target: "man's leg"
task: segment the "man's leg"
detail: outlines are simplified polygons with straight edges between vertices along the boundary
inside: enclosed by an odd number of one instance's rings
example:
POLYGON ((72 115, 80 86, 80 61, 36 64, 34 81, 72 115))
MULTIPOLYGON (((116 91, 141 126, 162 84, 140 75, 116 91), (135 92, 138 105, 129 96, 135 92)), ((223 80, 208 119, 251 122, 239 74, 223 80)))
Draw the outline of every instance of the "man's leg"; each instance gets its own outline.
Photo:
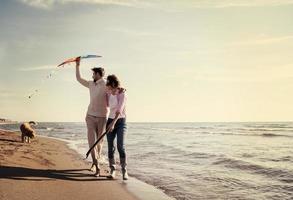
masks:
MULTIPOLYGON (((96 131, 95 122, 95 118, 91 116, 89 116, 87 115, 86 119, 87 129, 88 143, 90 148, 95 142, 95 129, 96 131)), ((97 147, 94 147, 92 151, 91 150, 91 155, 93 162, 93 164, 97 165, 98 164, 97 161, 96 150, 97 152, 97 147)))
MULTIPOLYGON (((96 131, 97 139, 101 137, 104 132, 105 134, 106 128, 107 119, 103 117, 99 117, 97 118, 96 131)), ((104 139, 103 137, 97 145, 97 158, 101 158, 102 149, 104 140, 104 139)))
MULTIPOLYGON (((95 123, 94 130, 94 135, 96 136, 96 140, 98 140, 104 132, 105 130, 106 122, 106 118, 102 117, 95 117, 94 120, 94 125, 95 123)), ((96 148, 96 171, 95 176, 99 176, 100 175, 100 171, 99 160, 101 158, 101 154, 103 142, 103 139, 101 139, 98 144, 97 144, 95 148, 96 148)))

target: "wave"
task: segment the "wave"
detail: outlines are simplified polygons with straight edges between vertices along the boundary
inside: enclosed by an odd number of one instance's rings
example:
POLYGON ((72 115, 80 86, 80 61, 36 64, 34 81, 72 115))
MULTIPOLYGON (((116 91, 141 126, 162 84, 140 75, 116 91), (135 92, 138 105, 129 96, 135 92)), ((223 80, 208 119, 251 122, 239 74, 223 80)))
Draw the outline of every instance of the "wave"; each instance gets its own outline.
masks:
POLYGON ((48 127, 40 126, 35 128, 37 129, 35 130, 43 130, 52 131, 55 129, 52 127, 48 127))
POLYGON ((265 128, 269 127, 272 128, 281 128, 279 129, 288 128, 293 128, 292 123, 288 124, 289 123, 284 124, 286 123, 282 124, 267 123, 265 124, 246 124, 245 127, 256 128, 265 128))
POLYGON ((43 126, 37 126, 36 129, 39 130, 46 130, 50 131, 57 130, 64 130, 64 127, 57 127, 43 126))
POLYGON ((291 137, 293 136, 281 134, 266 133, 264 133, 262 134, 261 135, 261 136, 268 137, 291 137))
POLYGON ((292 132, 293 130, 292 128, 276 128, 268 127, 266 128, 233 128, 221 129, 219 130, 234 131, 239 131, 254 132, 261 132, 259 131, 267 132, 265 131, 278 132, 288 131, 292 132))
POLYGON ((189 127, 183 127, 179 129, 177 128, 164 128, 146 127, 141 129, 144 130, 154 131, 153 133, 155 133, 155 131, 160 131, 162 133, 170 134, 174 133, 183 134, 202 134, 204 135, 209 134, 216 135, 247 136, 270 137, 286 137, 293 138, 293 128, 291 131, 287 129, 285 130, 266 128, 268 129, 257 129, 237 128, 222 128, 218 129, 209 127, 208 128, 198 127, 193 128, 189 127))
POLYGON ((286 162, 293 163, 293 156, 282 156, 284 157, 274 158, 263 158, 264 161, 279 162, 286 162))
POLYGON ((42 130, 43 129, 45 130, 50 127, 42 126, 38 126, 37 129, 41 129, 42 130))
POLYGON ((208 134, 219 135, 223 135, 240 136, 248 136, 265 137, 284 137, 293 138, 293 135, 282 134, 268 133, 240 133, 223 132, 203 132, 201 133, 208 134))
POLYGON ((271 168, 255 164, 250 163, 245 161, 231 158, 219 158, 218 161, 214 162, 213 161, 213 165, 222 165, 226 167, 226 168, 230 168, 245 171, 251 172, 251 173, 259 175, 263 175, 270 178, 275 178, 280 181, 288 183, 293 183, 293 171, 282 169, 275 168, 271 168))

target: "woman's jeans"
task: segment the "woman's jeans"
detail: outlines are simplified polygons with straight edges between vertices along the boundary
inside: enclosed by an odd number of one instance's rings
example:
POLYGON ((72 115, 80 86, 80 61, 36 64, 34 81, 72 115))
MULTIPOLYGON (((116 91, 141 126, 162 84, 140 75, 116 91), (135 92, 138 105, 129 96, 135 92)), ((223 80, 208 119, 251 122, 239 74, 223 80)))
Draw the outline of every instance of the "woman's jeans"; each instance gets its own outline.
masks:
MULTIPOLYGON (((115 124, 113 131, 108 133, 107 135, 108 149, 108 153, 109 165, 111 169, 116 169, 115 163, 115 159, 114 155, 115 151, 114 142, 115 137, 117 136, 117 148, 119 153, 120 159, 120 163, 122 170, 125 170, 126 168, 127 163, 126 158, 125 143, 124 145, 126 135, 127 127, 125 118, 119 118, 115 124)), ((107 122, 107 128, 113 120, 109 118, 107 122)))

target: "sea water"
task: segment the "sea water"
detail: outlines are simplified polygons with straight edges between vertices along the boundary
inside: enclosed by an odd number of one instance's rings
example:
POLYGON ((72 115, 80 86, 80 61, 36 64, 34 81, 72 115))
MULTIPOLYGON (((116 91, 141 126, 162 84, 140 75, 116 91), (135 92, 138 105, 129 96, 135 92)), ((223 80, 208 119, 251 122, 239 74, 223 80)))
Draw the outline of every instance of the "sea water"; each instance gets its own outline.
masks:
MULTIPOLYGON (((158 188, 171 197, 179 200, 204 199, 272 199, 280 200, 293 199, 293 122, 247 122, 237 123, 128 123, 128 130, 126 138, 126 147, 128 159, 128 167, 129 175, 158 188)), ((88 149, 86 129, 85 123, 58 123, 44 122, 38 124, 37 132, 41 135, 66 140, 72 148, 84 156, 88 149)), ((0 125, 0 128, 14 130, 18 130, 20 124, 0 125)), ((107 145, 105 141, 103 155, 106 163, 107 145)), ((117 151, 115 158, 119 158, 117 151)))

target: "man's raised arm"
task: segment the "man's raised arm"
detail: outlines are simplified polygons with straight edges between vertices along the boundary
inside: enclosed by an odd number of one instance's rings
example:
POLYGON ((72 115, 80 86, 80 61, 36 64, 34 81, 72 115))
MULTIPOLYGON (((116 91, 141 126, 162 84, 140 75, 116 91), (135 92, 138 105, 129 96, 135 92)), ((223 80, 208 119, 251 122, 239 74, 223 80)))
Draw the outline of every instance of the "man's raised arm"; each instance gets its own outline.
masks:
POLYGON ((86 79, 81 78, 80 71, 80 67, 79 69, 80 65, 80 58, 77 58, 76 63, 76 78, 79 83, 86 87, 89 87, 89 81, 85 80, 86 79))

